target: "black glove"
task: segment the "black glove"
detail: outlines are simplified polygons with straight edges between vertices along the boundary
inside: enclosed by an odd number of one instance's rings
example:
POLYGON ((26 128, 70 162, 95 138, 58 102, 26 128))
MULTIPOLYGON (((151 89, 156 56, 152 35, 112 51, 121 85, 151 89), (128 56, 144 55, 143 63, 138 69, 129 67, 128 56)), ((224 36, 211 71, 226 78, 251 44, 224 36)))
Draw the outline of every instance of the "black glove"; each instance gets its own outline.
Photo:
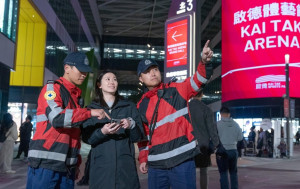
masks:
POLYGON ((227 158, 227 155, 226 150, 222 144, 221 141, 217 147, 216 154, 217 158, 219 156, 223 158, 227 158))

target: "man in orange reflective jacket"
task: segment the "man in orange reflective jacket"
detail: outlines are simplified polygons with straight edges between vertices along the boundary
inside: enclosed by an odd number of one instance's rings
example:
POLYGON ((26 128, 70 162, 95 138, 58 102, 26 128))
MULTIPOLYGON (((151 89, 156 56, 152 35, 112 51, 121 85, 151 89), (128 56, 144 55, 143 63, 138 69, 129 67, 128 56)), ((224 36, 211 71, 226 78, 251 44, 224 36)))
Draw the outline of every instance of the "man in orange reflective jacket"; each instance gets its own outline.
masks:
POLYGON ((85 54, 80 52, 72 52, 64 60, 64 76, 53 82, 49 82, 43 87, 38 100, 36 132, 31 142, 28 157, 29 163, 27 185, 27 189, 32 188, 74 188, 74 181, 76 177, 76 171, 81 162, 79 151, 81 146, 80 139, 80 130, 79 126, 86 120, 95 115, 99 120, 109 116, 103 110, 97 109, 90 110, 86 108, 81 108, 78 102, 82 91, 75 85, 81 85, 85 79, 88 73, 92 71, 88 64, 88 60, 85 54))
POLYGON ((139 153, 140 170, 143 174, 148 172, 148 189, 165 188, 191 189, 196 188, 196 171, 193 157, 199 153, 197 146, 197 141, 192 133, 193 131, 187 105, 190 98, 197 94, 203 84, 207 82, 211 75, 206 70, 206 64, 212 57, 213 53, 208 46, 209 42, 208 40, 203 48, 202 59, 198 66, 196 73, 190 77, 181 82, 165 84, 161 82, 161 75, 157 63, 151 60, 143 60, 139 63, 137 71, 140 81, 150 90, 143 95, 137 106, 142 117, 143 124, 148 140, 139 143, 140 155, 139 153))

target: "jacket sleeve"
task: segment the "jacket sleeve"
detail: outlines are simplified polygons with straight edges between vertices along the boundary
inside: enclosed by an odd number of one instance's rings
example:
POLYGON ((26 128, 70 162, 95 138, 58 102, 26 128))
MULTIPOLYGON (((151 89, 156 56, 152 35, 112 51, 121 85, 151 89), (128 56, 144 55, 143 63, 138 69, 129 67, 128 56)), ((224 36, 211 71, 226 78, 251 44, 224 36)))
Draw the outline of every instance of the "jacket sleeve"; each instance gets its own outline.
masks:
MULTIPOLYGON (((139 158, 138 156, 139 163, 147 162, 148 161, 149 147, 148 148, 149 142, 147 138, 149 137, 145 137, 143 141, 138 142, 139 154, 139 158)), ((144 123, 143 123, 145 135, 148 136, 149 136, 149 131, 148 126, 144 123)))
POLYGON ((143 109, 141 103, 142 105, 142 102, 145 97, 146 96, 142 96, 141 100, 138 102, 137 107, 139 114, 140 112, 140 116, 142 123, 142 128, 144 135, 144 139, 142 141, 138 142, 139 154, 139 158, 138 156, 139 163, 147 162, 148 160, 149 149, 148 145, 149 145, 148 139, 149 133, 149 129, 147 123, 147 119, 145 113, 142 112, 147 110, 141 110, 143 109))
POLYGON ((102 133, 101 128, 103 127, 96 129, 91 135, 88 140, 88 143, 91 145, 95 145, 103 142, 109 139, 110 138, 106 135, 102 133))
POLYGON ((101 129, 104 125, 105 124, 109 122, 108 119, 102 119, 100 120, 95 117, 91 117, 93 118, 87 120, 83 122, 82 127, 82 137, 83 141, 91 145, 95 145, 100 143, 108 139, 108 136, 102 133, 101 129))
POLYGON ((60 94, 60 86, 57 84, 47 84, 43 89, 39 97, 38 104, 42 106, 41 108, 46 110, 44 116, 43 114, 39 115, 37 115, 39 119, 43 121, 45 120, 49 120, 49 121, 54 128, 66 128, 79 127, 82 122, 91 117, 91 111, 85 108, 79 108, 79 106, 78 106, 74 108, 70 108, 70 102, 69 102, 67 107, 65 109, 63 104, 64 104, 60 94))
POLYGON ((214 119, 214 117, 212 111, 211 112, 209 108, 207 111, 206 119, 205 120, 207 128, 210 138, 213 143, 214 147, 217 147, 219 144, 219 139, 216 123, 214 119))
POLYGON ((171 85, 176 85, 176 87, 181 96, 185 99, 189 99, 193 96, 197 94, 201 87, 203 85, 207 82, 210 77, 211 76, 206 73, 206 65, 201 62, 198 65, 196 72, 190 77, 184 80, 183 82, 171 83, 171 85))
POLYGON ((131 111, 132 109, 131 117, 129 117, 133 120, 133 124, 130 129, 130 140, 133 142, 137 142, 143 139, 144 137, 144 130, 142 124, 141 118, 139 113, 135 105, 133 104, 131 104, 131 111))

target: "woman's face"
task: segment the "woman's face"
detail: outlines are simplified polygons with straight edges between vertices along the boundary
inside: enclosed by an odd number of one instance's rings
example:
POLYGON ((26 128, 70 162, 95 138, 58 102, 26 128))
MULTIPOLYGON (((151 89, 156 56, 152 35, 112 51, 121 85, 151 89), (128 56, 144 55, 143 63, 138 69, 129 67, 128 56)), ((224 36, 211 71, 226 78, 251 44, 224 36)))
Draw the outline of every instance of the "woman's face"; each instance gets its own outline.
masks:
POLYGON ((101 88, 103 93, 106 93, 115 94, 116 90, 117 92, 118 84, 117 79, 115 75, 115 74, 109 72, 109 73, 104 74, 101 80, 101 82, 99 88, 101 88))

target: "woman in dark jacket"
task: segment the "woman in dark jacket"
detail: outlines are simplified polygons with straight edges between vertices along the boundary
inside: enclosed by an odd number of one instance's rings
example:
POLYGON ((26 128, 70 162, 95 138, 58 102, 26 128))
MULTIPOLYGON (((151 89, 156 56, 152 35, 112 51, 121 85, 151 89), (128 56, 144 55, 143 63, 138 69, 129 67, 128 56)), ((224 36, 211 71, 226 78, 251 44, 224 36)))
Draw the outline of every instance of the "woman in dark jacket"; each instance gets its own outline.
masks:
POLYGON ((108 71, 101 73, 97 80, 95 88, 96 97, 89 107, 93 109, 104 109, 108 113, 112 120, 104 119, 103 120, 93 119, 83 124, 83 139, 87 141, 92 147, 91 152, 90 175, 89 184, 91 189, 138 189, 140 186, 136 168, 135 157, 134 143, 142 139, 143 135, 141 120, 135 105, 131 102, 122 99, 117 90, 118 86, 116 75, 113 73, 108 71))

